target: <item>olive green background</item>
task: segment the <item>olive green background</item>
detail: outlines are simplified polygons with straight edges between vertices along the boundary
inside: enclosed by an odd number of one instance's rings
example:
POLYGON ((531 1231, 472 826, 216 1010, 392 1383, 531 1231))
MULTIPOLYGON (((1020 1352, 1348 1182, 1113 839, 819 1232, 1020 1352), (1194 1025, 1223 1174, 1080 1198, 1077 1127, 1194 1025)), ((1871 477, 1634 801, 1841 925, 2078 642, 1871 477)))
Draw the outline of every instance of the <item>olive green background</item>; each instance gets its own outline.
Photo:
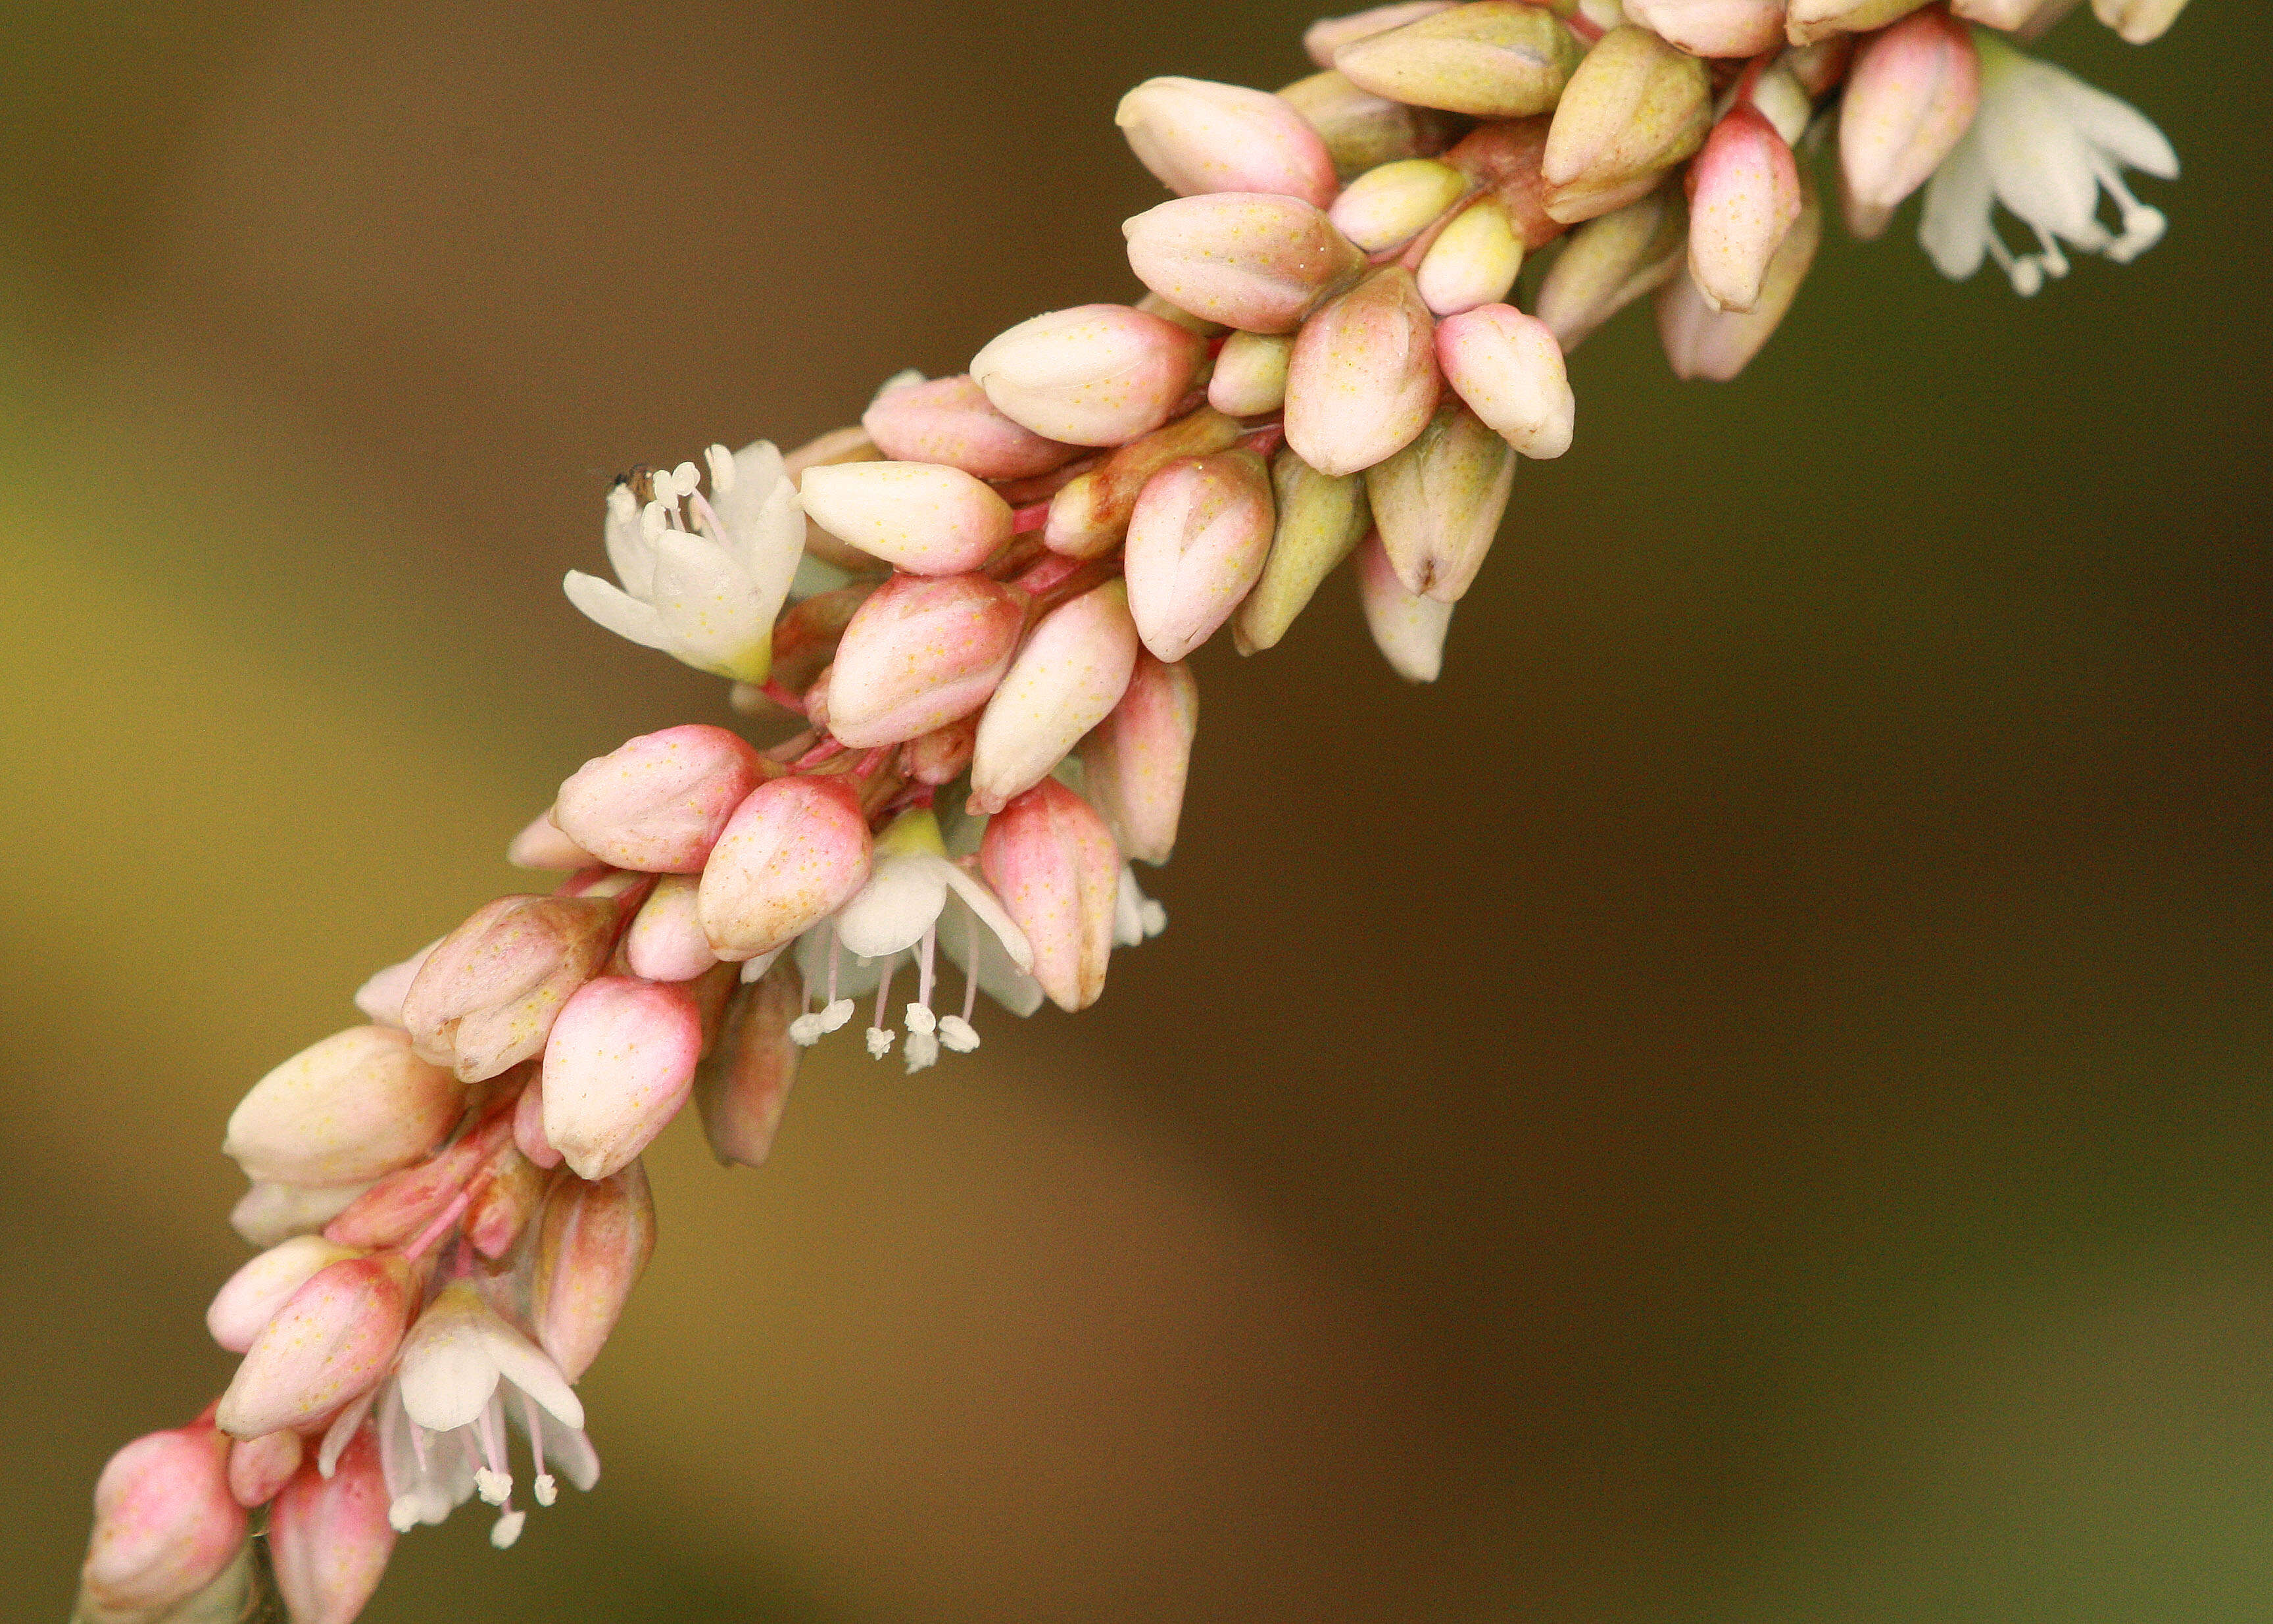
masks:
MULTIPOLYGON (((491 1553, 477 1514, 405 1539, 370 1620, 1935 1622, 2245 1620, 2273 1616, 2273 1184, 2269 1169, 2267 139, 2266 8, 2202 0, 2143 52, 2074 18, 2045 49, 2158 120, 2185 157, 2167 241, 2127 269, 2089 259, 2035 301, 1935 276, 1903 220, 1876 245, 1834 238, 1776 342, 1734 386, 1675 384, 1637 312, 1577 355, 1578 445, 1521 473, 1509 529, 1455 622, 1443 681, 1408 690, 1373 655, 1343 582, 1268 656, 1201 655, 1204 717, 1165 939, 1116 958, 1106 1000, 1079 1019, 984 1019, 985 1049, 911 1079, 842 1041, 814 1054, 771 1165, 726 1175, 683 1125, 653 1153, 664 1241, 623 1327, 584 1386, 605 1475, 491 1553)), ((514 881, 500 849, 569 770, 635 731, 725 716, 720 686, 600 634, 559 596, 563 569, 598 567, 599 493, 612 470, 765 433, 789 444, 851 419, 889 371, 954 372, 993 332, 1036 310, 1132 293, 1115 223, 1159 197, 1110 124, 1118 90, 1163 71, 1272 86, 1299 75, 1302 4, 632 6, 401 4, 9 6, 0 17, 0 930, 6 1179, 0 1186, 0 1613, 62 1618, 99 1463, 126 1437, 191 1415, 227 1377, 199 1315, 242 1252, 222 1219, 240 1184, 216 1147, 229 1104, 271 1063, 353 1019, 351 988, 514 881)))

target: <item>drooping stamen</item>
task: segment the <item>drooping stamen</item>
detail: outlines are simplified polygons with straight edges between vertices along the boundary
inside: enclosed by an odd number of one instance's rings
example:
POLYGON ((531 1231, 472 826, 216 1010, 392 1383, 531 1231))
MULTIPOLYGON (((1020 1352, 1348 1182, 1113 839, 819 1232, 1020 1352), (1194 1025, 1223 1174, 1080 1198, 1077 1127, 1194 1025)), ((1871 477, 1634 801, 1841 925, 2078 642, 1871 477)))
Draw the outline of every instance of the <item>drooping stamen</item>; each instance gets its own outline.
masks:
POLYGON ((511 1493, 512 1479, 505 1453, 503 1410, 499 1395, 493 1391, 479 1417, 479 1438, 485 1464, 475 1472, 476 1491, 487 1504, 504 1507, 511 1493))
POLYGON ((525 1392, 521 1395, 532 1460, 532 1494, 539 1507, 550 1507, 556 1502, 559 1494, 554 1477, 545 1470, 542 1421, 538 1407, 533 1399, 525 1392))
POLYGON ((799 1047, 809 1047, 819 1041, 821 1037, 843 1026, 854 1012, 852 1000, 838 997, 838 979, 842 941, 831 921, 822 927, 829 932, 828 1001, 819 1013, 802 1013, 790 1023, 787 1034, 799 1047))
POLYGON ((938 1024, 938 1040, 948 1048, 958 1053, 970 1053, 979 1046, 979 1037, 971 1023, 979 986, 978 964, 980 946, 979 922, 976 914, 966 910, 967 930, 964 962, 964 992, 961 1014, 941 1017, 938 1024))
POLYGON ((934 984, 936 923, 926 927, 920 940, 919 960, 919 992, 917 1000, 906 1006, 904 1012, 907 1036, 904 1049, 908 1071, 911 1073, 936 1063, 941 1041, 936 1034, 940 1024, 930 1006, 934 984))
POLYGON ((469 1200, 469 1192, 462 1188, 427 1227, 413 1241, 403 1253, 404 1262, 415 1263, 438 1241, 465 1211, 469 1200))
POLYGON ((790 763, 792 771, 802 771, 826 762, 844 752, 846 747, 830 736, 821 740, 790 763))
POLYGON ((491 1531, 490 1539, 494 1548, 500 1550, 508 1549, 518 1540, 526 1519, 526 1513, 514 1508, 508 1503, 491 1531))
POLYGON ((867 1049, 872 1057, 881 1058, 889 1050, 896 1034, 883 1025, 891 984, 896 966, 896 956, 886 959, 880 978, 874 1023, 865 1034, 867 1049))

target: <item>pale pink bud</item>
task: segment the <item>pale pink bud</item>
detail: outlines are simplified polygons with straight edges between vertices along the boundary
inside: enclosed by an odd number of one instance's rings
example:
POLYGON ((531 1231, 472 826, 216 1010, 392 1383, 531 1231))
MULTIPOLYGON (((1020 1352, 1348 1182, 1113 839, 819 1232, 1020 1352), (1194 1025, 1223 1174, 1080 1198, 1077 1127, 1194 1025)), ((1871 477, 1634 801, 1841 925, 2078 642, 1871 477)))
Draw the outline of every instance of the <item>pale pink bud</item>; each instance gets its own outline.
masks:
POLYGON ((551 1022, 569 994, 599 971, 612 947, 620 919, 615 901, 600 896, 507 896, 485 905, 434 949, 415 980, 403 1004, 403 1018, 418 1056, 437 1064, 450 1065, 462 1081, 482 1081, 540 1053, 551 1022))
POLYGON ((409 988, 425 960, 441 940, 438 938, 408 959, 375 973, 360 986, 352 999, 357 1008, 376 1025, 401 1028, 403 1025, 401 1009, 409 988))
POLYGON ((531 1079, 518 1099, 512 1119, 511 1133, 514 1144, 524 1158, 540 1169, 548 1170, 561 1165, 561 1153, 544 1137, 543 1127, 543 1095, 541 1068, 538 1075, 531 1079))
POLYGON ((2129 43, 2141 46, 2159 38, 2170 26, 2187 0, 2093 0, 2093 11, 2099 20, 2129 43))
POLYGON ((1645 198, 1579 227, 1549 267, 1534 301, 1535 312, 1566 354, 1627 304, 1661 286, 1684 266, 1687 225, 1686 204, 1678 187, 1662 185, 1645 198))
POLYGON ((1294 344, 1291 336, 1242 332, 1232 334, 1220 350, 1209 385, 1208 398, 1211 408, 1234 417, 1253 417, 1277 413, 1283 406, 1288 363, 1294 344))
POLYGON ((249 1509, 268 1504, 298 1469, 304 1451, 300 1434, 286 1429, 247 1440, 236 1440, 230 1446, 228 1460, 228 1480, 231 1495, 240 1506, 249 1509))
POLYGON ((1866 33, 1880 27, 1919 8, 1925 0, 1790 0, 1786 23, 1786 37, 1793 47, 1804 47, 1837 35, 1866 33))
POLYGON ((393 1247, 406 1244, 431 1223, 460 1192, 473 1184, 511 1138, 511 1111, 493 1106, 463 1134, 431 1158, 379 1180, 326 1227, 324 1238, 340 1245, 358 1248, 393 1247))
POLYGON ((1198 410, 1114 451, 1104 462, 1063 486, 1052 500, 1044 530, 1045 545, 1061 555, 1076 558, 1096 557, 1110 551, 1124 536, 1141 490, 1159 470, 1182 458, 1205 455, 1231 447, 1243 432, 1241 424, 1212 407, 1198 410))
POLYGON ((1432 158, 1415 158, 1384 164, 1356 178, 1334 201, 1327 218, 1349 241, 1369 254, 1405 244, 1434 222, 1468 192, 1468 178, 1449 164, 1432 158))
POLYGON ((1008 669, 1028 605, 1023 595, 979 574, 934 578, 897 575, 869 598, 844 631, 829 687, 829 729, 839 741, 856 748, 904 742, 979 710, 1008 669))
POLYGON ((660 879, 634 919, 625 938, 626 962, 634 975, 656 982, 687 981, 712 968, 718 961, 703 930, 699 910, 699 876, 672 873, 660 879))
POLYGON ((1317 207, 1299 199, 1265 193, 1240 192, 1175 199, 1123 222, 1130 267, 1150 289, 1202 318, 1242 330, 1270 333, 1291 331, 1325 298, 1363 268, 1365 256, 1317 207))
POLYGON ((509 865, 534 870, 569 873, 591 866, 600 860, 574 843, 559 828, 549 808, 519 832, 509 845, 506 855, 509 865))
POLYGON ((1358 552, 1356 568, 1361 601, 1368 628, 1377 645, 1397 674, 1413 682, 1435 681, 1441 670, 1443 648, 1454 605, 1410 591, 1400 580, 1378 534, 1369 537, 1358 552))
POLYGON ((258 1082, 229 1117, 223 1150, 244 1168, 249 1177, 303 1185, 336 1185, 364 1182, 416 1160, 431 1148, 460 1117, 464 1094, 449 1074, 413 1054, 409 1034, 391 1027, 363 1026, 332 1035, 280 1064, 258 1082))
POLYGON ((1335 475, 1358 472, 1393 454, 1421 432, 1436 407, 1441 384, 1433 357, 1433 321, 1409 270, 1389 266, 1330 303, 1302 327, 1290 358, 1285 408, 1286 439, 1306 462, 1322 472, 1335 475))
POLYGON ((1318 19, 1305 30, 1302 41, 1306 54, 1319 66, 1331 68, 1336 51, 1345 45, 1452 8, 1459 0, 1401 0, 1396 4, 1383 4, 1339 17, 1318 19))
POLYGON ((1687 174, 1691 218, 1689 264, 1691 276, 1708 304, 1720 310, 1747 312, 1755 307, 1768 266, 1801 210, 1800 185, 1795 155, 1780 133, 1755 107, 1740 103, 1718 123, 1687 174))
POLYGON ((1477 189, 1489 191, 1507 212, 1509 222, 1526 253, 1536 250, 1563 234, 1568 228, 1547 212, 1542 163, 1553 122, 1551 116, 1543 115, 1518 120, 1489 122, 1471 132, 1444 154, 1444 162, 1468 177, 1477 189))
POLYGON ((603 977, 589 982, 570 998, 555 1023, 544 1055, 544 1135, 580 1177, 594 1180, 611 1175, 634 1159, 676 1114, 688 1095, 702 1043, 700 1018, 691 994, 682 986, 652 983, 631 977, 603 977))
POLYGON ((338 1244, 319 1235, 306 1235, 288 1239, 250 1259, 222 1286, 207 1311, 206 1324, 216 1343, 226 1350, 241 1354, 248 1350, 274 1316, 310 1278, 330 1265, 362 1255, 353 1247, 338 1244))
POLYGON ((1114 579, 1060 605, 1043 618, 1028 636, 980 718, 972 758, 971 808, 991 814, 1044 778, 1089 729, 1108 714, 1125 691, 1137 652, 1138 638, 1125 582, 1114 579))
POLYGON ((1513 286, 1524 258, 1524 247, 1504 205, 1496 197, 1484 197, 1466 208, 1444 227, 1422 257, 1415 274, 1418 292, 1433 314, 1441 319, 1504 300, 1513 286))
POLYGON ((1221 627, 1259 576, 1271 543, 1274 514, 1269 476, 1261 457, 1242 449, 1179 462, 1159 471, 1143 488, 1129 524, 1124 563, 1130 611, 1144 645, 1160 660, 1181 660, 1221 627))
MULTIPOLYGON (((884 455, 860 425, 851 425, 828 432, 783 455, 782 474, 794 484, 811 468, 880 460, 884 455)), ((808 516, 806 524, 806 551, 821 560, 856 575, 873 569, 876 561, 824 530, 808 516)))
POLYGON ((1494 540, 1508 501, 1516 460, 1512 446, 1464 406, 1452 405, 1439 412, 1413 445, 1366 471, 1366 482, 1374 518, 1389 557, 1407 590, 1450 604, 1470 587, 1494 540))
POLYGON ((1811 188, 1804 188, 1803 207, 1767 272, 1758 302, 1749 313, 1714 311, 1691 277, 1673 277, 1658 294, 1657 312, 1661 338, 1673 370, 1680 378, 1724 381, 1736 376, 1765 343, 1785 315, 1812 262, 1819 242, 1821 212, 1811 188))
POLYGON ((1341 44, 1335 52, 1333 65, 1360 87, 1395 101, 1487 118, 1518 118, 1555 107, 1580 58, 1581 49, 1569 28, 1546 9, 1517 0, 1477 0, 1341 44))
POLYGON ((82 1574, 81 1619, 91 1624, 154 1624, 176 1605, 196 1595, 226 1570, 246 1542, 246 1514, 229 1492, 225 1463, 229 1440, 209 1425, 203 1424, 145 1435, 123 1447, 107 1463, 95 1485, 94 1528, 82 1574))
POLYGON ((376 1432, 366 1426, 348 1443, 327 1478, 310 1463, 285 1485, 270 1514, 268 1533, 276 1584, 294 1624, 353 1624, 377 1587, 390 1558, 397 1533, 388 1520, 389 1501, 376 1432))
POLYGON ((1197 725, 1198 703, 1196 679, 1185 663, 1166 663, 1145 652, 1139 654, 1127 690, 1110 715, 1084 739, 1080 750, 1089 796, 1106 820, 1120 851, 1128 858, 1158 865, 1167 861, 1175 841, 1197 725))
POLYGON ((1523 455, 1544 459, 1561 455, 1571 445, 1576 410, 1561 348, 1544 322, 1504 304, 1491 304, 1446 318, 1437 329, 1437 357, 1448 383, 1474 414, 1523 455))
POLYGON ((537 1342, 568 1382, 579 1380, 604 1346, 656 1244, 655 1209, 647 1178, 636 1160, 603 1180, 564 1180, 547 1202, 539 1234, 532 1312, 537 1342))
POLYGON ((978 568, 1010 539, 1014 517, 1007 501, 977 477, 956 468, 912 462, 873 462, 815 468, 806 474, 799 488, 806 514, 824 529, 874 557, 911 574, 953 575, 978 568))
POLYGON ((1624 13, 1628 20, 1651 29, 1665 40, 1694 56, 1720 58, 1750 57, 1785 43, 1785 0, 1624 0, 1624 13))
POLYGON ((1069 1011, 1086 1008, 1101 994, 1111 950, 1121 868, 1120 855, 1105 822, 1086 801, 1054 778, 1044 778, 990 818, 979 848, 982 873, 1008 914, 1024 933, 1033 952, 1032 974, 1052 1001, 1069 1011))
POLYGON ((1130 306, 1099 304, 1046 313, 1017 325, 994 338, 974 357, 970 370, 998 410, 1038 433, 1077 445, 1112 447, 1161 425, 1189 390, 1205 351, 1205 341, 1174 323, 1130 306))
POLYGON ((2078 4, 2080 0, 1951 0, 1950 9, 1956 17, 2027 40, 2036 38, 2078 4))
POLYGON ((1557 107, 1542 159, 1546 210, 1566 224, 1591 219, 1621 207, 1654 188, 1662 172, 1698 151, 1712 124, 1711 74, 1704 62, 1673 47, 1646 28, 1630 26, 1610 30, 1585 57, 1557 107))
POLYGON ((564 832, 606 865, 649 873, 697 873, 733 809, 765 776, 756 750, 725 728, 686 724, 634 738, 606 756, 590 760, 561 785, 552 816, 564 832))
POLYGON ((996 410, 978 383, 966 374, 922 382, 880 395, 862 417, 863 425, 886 457, 899 462, 943 464, 986 480, 1023 478, 1043 474, 1079 455, 1079 447, 1039 436, 996 410))
POLYGON ((268 1248, 295 1236, 319 1230, 357 1199, 369 1186, 363 1184, 311 1187, 263 1181, 254 1183, 231 1210, 230 1225, 250 1244, 268 1248))
POLYGON ((1322 207, 1333 199, 1338 184, 1332 160, 1317 132, 1291 106, 1267 92, 1187 78, 1150 79, 1123 95, 1114 117, 1139 162, 1172 191, 1185 196, 1219 192, 1268 192, 1299 198, 1322 207))
POLYGON ((366 1391, 382 1379, 401 1342, 410 1304, 409 1266, 395 1253, 385 1253, 333 1263, 305 1282, 255 1339, 219 1403, 215 1421, 222 1430, 243 1439, 284 1428, 304 1429, 366 1391))
POLYGON ((1369 525, 1369 509, 1362 475, 1326 476, 1309 467, 1291 447, 1282 447, 1273 460, 1274 534, 1262 575, 1240 606, 1233 623, 1234 643, 1242 654, 1276 646, 1328 575, 1345 560, 1369 525))
POLYGON ((787 956, 755 981, 738 985, 729 1001, 716 1039, 697 1071, 695 1095, 709 1144, 721 1164, 758 1166, 768 1155, 796 1076, 800 1048, 789 1036, 790 1024, 805 1011, 802 980, 793 961, 787 956))
POLYGON ((866 881, 870 866, 871 836, 855 792, 840 779, 791 776, 760 786, 738 808, 701 879, 699 903, 703 926, 719 958, 736 963, 779 948, 833 912, 866 881))
POLYGON ((914 783, 937 787, 951 782, 969 766, 974 751, 979 718, 973 713, 908 741, 901 750, 898 765, 903 776, 914 783))
POLYGON ((1342 73, 1332 70, 1309 76, 1281 88, 1278 94, 1302 115, 1324 140, 1341 177, 1348 180, 1384 162, 1437 154, 1456 140, 1467 122, 1458 116, 1394 102, 1359 88, 1342 73))
POLYGON ((1857 52, 1840 105, 1838 134, 1842 191, 1849 224, 1859 237, 1873 237, 1882 230, 1895 207, 1932 174, 1969 128, 1980 102, 1980 61, 1967 28, 1938 6, 1920 11, 1864 42, 1857 52))

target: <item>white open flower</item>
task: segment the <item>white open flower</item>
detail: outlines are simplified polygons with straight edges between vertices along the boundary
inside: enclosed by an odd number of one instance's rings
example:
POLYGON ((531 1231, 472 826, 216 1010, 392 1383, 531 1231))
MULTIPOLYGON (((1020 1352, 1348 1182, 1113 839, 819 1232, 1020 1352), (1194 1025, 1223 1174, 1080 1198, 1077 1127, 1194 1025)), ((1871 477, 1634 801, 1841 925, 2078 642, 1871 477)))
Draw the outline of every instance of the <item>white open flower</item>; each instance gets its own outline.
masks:
POLYGON ((2160 131, 2136 109, 2053 65, 2019 53, 1992 32, 1972 30, 1981 64, 1981 99, 1975 122, 1931 178, 1920 227, 1921 243, 1942 274, 1954 279, 1970 277, 1986 254, 2005 270, 2022 296, 2036 293, 2045 276, 2065 275, 2068 264, 2060 243, 2126 263, 2160 239, 2167 223, 2160 211, 2137 201, 2120 177, 2127 166, 2167 180, 2179 173, 2178 157, 2160 131), (2038 251, 2015 256, 1998 235, 1992 214, 1999 201, 2036 234, 2038 251), (2111 231, 2097 217, 2103 187, 2119 216, 2119 231, 2111 231))
POLYGON ((609 492, 604 538, 619 586, 583 572, 569 571, 563 586, 573 605, 600 625, 634 643, 664 652, 697 669, 743 682, 762 683, 769 671, 772 628, 788 593, 804 547, 805 528, 795 485, 784 473, 781 455, 769 442, 759 441, 737 455, 718 445, 708 448, 711 490, 702 496, 698 472, 691 462, 652 475, 655 499, 641 506, 629 483, 619 482, 609 492))

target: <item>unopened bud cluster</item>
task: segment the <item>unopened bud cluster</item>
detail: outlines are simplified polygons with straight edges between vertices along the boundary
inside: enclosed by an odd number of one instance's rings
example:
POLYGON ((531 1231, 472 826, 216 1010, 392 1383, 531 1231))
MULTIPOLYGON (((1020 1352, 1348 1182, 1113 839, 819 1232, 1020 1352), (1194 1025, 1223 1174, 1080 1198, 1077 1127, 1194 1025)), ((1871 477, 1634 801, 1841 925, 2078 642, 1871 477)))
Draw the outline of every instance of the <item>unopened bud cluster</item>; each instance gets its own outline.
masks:
MULTIPOLYGON (((559 882, 496 899, 356 993, 365 1023, 319 1041, 261 1079, 230 1118, 225 1147, 252 1182, 234 1221, 259 1252, 214 1298, 208 1328, 242 1364, 206 1416, 122 1449, 100 1481, 79 1617, 89 1624, 237 1618, 264 1570, 299 1624, 349 1624, 376 1585, 397 1534, 479 1497, 508 1545, 527 1513, 598 1472, 574 1386, 606 1342, 656 1239, 641 1153, 691 1101, 722 1162, 766 1158, 805 1049, 855 1019, 868 1052, 918 1071, 980 1045, 979 993, 1017 1015, 1096 1001, 1114 953, 1162 929, 1130 865, 1166 863, 1175 846, 1199 709, 1190 657, 1222 632, 1242 655, 1272 648, 1345 561, 1375 642, 1399 676, 1435 680, 1452 615, 1499 534, 1520 462, 1561 456, 1575 431, 1566 353, 1644 294, 1679 376, 1734 377, 1790 309, 1822 236, 1815 153, 1833 149, 1839 212, 1866 237, 1924 188, 1923 243, 1952 276, 1993 258, 2024 294, 2067 268, 2063 246, 2127 260, 2164 229, 2121 172, 2176 173, 2169 146, 2139 113, 2016 49, 2067 5, 2031 0, 1415 0, 1317 23, 1304 41, 1318 71, 1274 93, 1186 79, 1150 79, 1116 114, 1137 159, 1175 195, 1123 225, 1141 299, 1051 311, 994 337, 954 377, 890 379, 854 425, 784 456, 766 441, 623 477, 605 493, 601 536, 614 579, 571 573, 567 596, 601 626, 731 681, 734 709, 777 735, 762 748, 724 726, 685 724, 633 739, 570 775, 508 854, 559 882), (2016 255, 1990 219, 1999 202, 2034 235, 2016 255), (270 1561, 249 1560, 246 1540, 264 1514, 270 1561)), ((2178 0, 2097 0, 2101 19, 2134 41, 2168 26, 2178 0)))

